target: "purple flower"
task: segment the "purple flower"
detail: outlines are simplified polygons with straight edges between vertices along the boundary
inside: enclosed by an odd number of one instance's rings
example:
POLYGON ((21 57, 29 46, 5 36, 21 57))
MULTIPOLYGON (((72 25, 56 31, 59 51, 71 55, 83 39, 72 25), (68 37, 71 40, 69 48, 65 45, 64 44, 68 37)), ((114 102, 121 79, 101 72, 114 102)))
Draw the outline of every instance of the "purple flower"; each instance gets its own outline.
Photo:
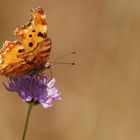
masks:
POLYGON ((52 106, 52 101, 55 100, 59 100, 61 99, 60 94, 57 88, 54 87, 55 81, 55 79, 51 79, 49 82, 48 79, 46 76, 41 76, 33 75, 35 76, 24 75, 24 76, 16 78, 12 78, 8 80, 9 86, 7 87, 4 83, 5 88, 9 91, 14 92, 18 92, 19 96, 24 100, 22 101, 30 102, 28 103, 32 102, 36 104, 37 103, 41 103, 44 108, 48 108, 48 107, 52 106))

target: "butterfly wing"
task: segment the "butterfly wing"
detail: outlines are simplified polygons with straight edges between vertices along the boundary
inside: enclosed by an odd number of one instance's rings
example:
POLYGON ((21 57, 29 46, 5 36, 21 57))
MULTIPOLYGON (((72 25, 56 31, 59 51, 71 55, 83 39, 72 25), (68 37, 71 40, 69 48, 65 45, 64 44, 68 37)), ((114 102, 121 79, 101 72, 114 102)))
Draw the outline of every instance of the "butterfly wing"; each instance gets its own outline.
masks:
POLYGON ((51 49, 51 41, 48 37, 47 39, 47 24, 45 16, 43 11, 42 8, 37 8, 32 10, 32 13, 30 21, 25 25, 23 26, 17 27, 15 31, 16 36, 20 38, 22 40, 21 42, 17 41, 12 42, 8 41, 5 42, 1 50, 0 51, 0 74, 10 77, 21 76, 19 75, 27 74, 33 71, 38 71, 42 68, 45 67, 45 64, 47 61, 48 60, 51 49))
MULTIPOLYGON (((13 57, 13 59, 14 61, 9 63, 3 68, 0 70, 1 74, 2 74, 8 77, 15 77, 20 76, 26 74, 31 74, 39 72, 43 70, 44 70, 45 63, 46 63, 48 59, 50 54, 51 44, 51 40, 48 38, 43 41, 38 43, 37 47, 34 50, 29 52, 25 54, 19 55, 17 55, 18 59, 13 57)), ((7 55, 8 57, 8 52, 7 55)))
POLYGON ((33 50, 37 45, 37 43, 43 41, 46 37, 47 39, 47 24, 46 17, 42 9, 43 8, 38 8, 30 10, 32 11, 31 17, 28 23, 23 26, 17 27, 15 31, 15 35, 22 40, 22 45, 24 46, 25 52, 25 53, 33 50))

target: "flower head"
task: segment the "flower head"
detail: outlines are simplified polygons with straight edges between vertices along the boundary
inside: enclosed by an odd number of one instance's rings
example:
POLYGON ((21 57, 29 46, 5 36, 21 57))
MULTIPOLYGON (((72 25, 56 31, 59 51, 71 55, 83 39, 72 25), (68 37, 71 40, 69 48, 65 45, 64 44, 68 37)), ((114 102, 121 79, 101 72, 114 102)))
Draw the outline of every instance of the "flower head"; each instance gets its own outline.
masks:
POLYGON ((16 78, 13 78, 9 79, 8 84, 9 82, 9 86, 4 85, 8 91, 14 92, 18 92, 19 96, 24 100, 22 101, 37 103, 41 103, 44 108, 48 108, 48 107, 52 106, 52 101, 55 100, 59 100, 61 99, 60 94, 57 88, 54 87, 55 81, 55 79, 51 79, 49 82, 48 79, 46 76, 38 76, 36 75, 32 76, 28 75, 24 75, 24 76, 16 78))

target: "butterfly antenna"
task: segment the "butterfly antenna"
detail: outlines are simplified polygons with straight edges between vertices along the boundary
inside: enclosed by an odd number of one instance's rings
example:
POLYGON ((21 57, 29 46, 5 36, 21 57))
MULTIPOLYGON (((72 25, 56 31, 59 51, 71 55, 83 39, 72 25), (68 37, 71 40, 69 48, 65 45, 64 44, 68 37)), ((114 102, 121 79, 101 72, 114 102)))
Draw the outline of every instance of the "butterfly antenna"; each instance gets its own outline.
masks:
POLYGON ((72 65, 76 65, 76 63, 72 62, 74 63, 71 63, 67 62, 69 63, 65 62, 49 62, 53 64, 53 65, 56 64, 65 64, 72 65))
POLYGON ((59 60, 65 57, 76 53, 74 50, 73 52, 69 53, 55 59, 53 60, 55 61, 48 61, 45 65, 46 68, 49 69, 56 64, 61 64, 72 65, 76 65, 76 63, 72 62, 73 63, 67 62, 60 62, 56 61, 59 60))
POLYGON ((66 54, 55 59, 54 58, 55 63, 56 61, 61 59, 67 56, 72 55, 76 53, 74 50, 73 52, 66 54))
POLYGON ((69 63, 65 62, 55 62, 49 61, 51 62, 47 62, 45 66, 48 70, 49 69, 53 66, 57 64, 62 64, 71 65, 75 65, 77 64, 73 62, 71 63, 67 62, 69 63))

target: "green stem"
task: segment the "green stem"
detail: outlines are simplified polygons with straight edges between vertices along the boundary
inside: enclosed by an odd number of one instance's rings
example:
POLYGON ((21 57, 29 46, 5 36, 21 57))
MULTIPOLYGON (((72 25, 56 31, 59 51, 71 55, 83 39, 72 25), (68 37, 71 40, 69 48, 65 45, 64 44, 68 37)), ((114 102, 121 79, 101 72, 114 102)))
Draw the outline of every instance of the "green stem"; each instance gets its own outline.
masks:
POLYGON ((26 115, 26 120, 23 132, 22 139, 23 140, 25 140, 27 129, 30 116, 33 105, 34 104, 30 103, 28 108, 27 117, 26 115))

